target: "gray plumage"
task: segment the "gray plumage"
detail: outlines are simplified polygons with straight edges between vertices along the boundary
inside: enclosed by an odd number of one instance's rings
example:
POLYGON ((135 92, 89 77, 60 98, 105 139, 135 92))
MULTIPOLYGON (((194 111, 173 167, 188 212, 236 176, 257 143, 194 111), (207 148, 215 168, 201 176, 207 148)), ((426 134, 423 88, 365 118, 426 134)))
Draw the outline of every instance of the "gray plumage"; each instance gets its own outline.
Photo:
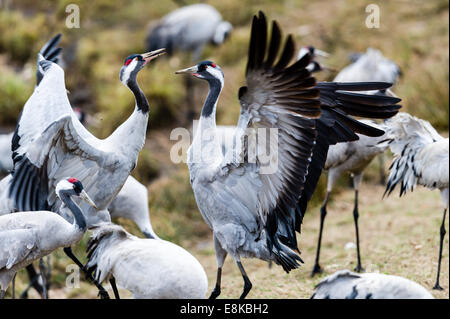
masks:
POLYGON ((177 51, 194 52, 192 59, 198 61, 205 45, 211 43, 218 45, 222 43, 228 37, 232 30, 231 23, 222 20, 221 14, 213 7, 207 4, 194 4, 177 9, 163 17, 149 32, 147 39, 147 47, 149 51, 155 50, 161 48, 166 48, 169 55, 177 51))
MULTIPOLYGON (((377 137, 370 137, 358 134, 359 139, 355 141, 335 144, 329 147, 324 169, 328 171, 327 188, 326 195, 321 208, 320 228, 315 261, 311 275, 313 276, 317 273, 321 273, 322 269, 319 263, 323 229, 324 225, 324 221, 327 214, 327 206, 332 189, 339 178, 344 173, 349 173, 352 177, 355 194, 355 201, 353 213, 356 233, 357 251, 357 263, 356 270, 361 272, 362 268, 360 252, 358 221, 359 216, 358 203, 358 194, 364 171, 371 162, 375 156, 386 151, 388 145, 379 145, 378 143, 385 139, 385 135, 377 137)), ((382 129, 382 127, 378 125, 374 121, 362 120, 360 122, 382 129)))
POLYGON ((71 179, 65 179, 57 183, 56 190, 57 196, 61 199, 63 204, 60 209, 74 215, 75 223, 71 224, 57 214, 49 211, 29 212, 22 212, 0 216, 0 299, 4 294, 17 271, 29 265, 34 261, 39 259, 49 254, 56 249, 62 247, 67 247, 78 242, 82 237, 87 228, 86 222, 85 218, 78 205, 72 201, 71 196, 80 196, 90 204, 88 205, 94 205, 83 189, 82 185, 71 179))
POLYGON ((334 79, 334 81, 339 82, 369 81, 377 81, 388 82, 394 84, 397 80, 400 74, 401 74, 399 66, 394 62, 384 57, 381 51, 372 48, 368 48, 366 52, 358 54, 356 58, 353 59, 354 62, 341 70, 334 79))
POLYGON ((390 168, 390 173, 385 193, 389 195, 399 184, 400 186, 400 197, 408 191, 413 191, 417 185, 421 185, 430 189, 439 189, 441 196, 443 207, 443 218, 440 229, 440 244, 437 277, 434 289, 443 290, 439 283, 440 270, 442 255, 443 243, 446 232, 445 227, 446 212, 449 206, 449 138, 443 138, 428 122, 406 113, 399 113, 393 118, 386 121, 385 126, 387 137, 384 144, 388 144, 395 157, 390 168))
MULTIPOLYGON (((135 112, 107 138, 102 140, 98 139, 85 129, 70 106, 67 96, 62 68, 40 56, 39 64, 44 73, 43 78, 25 105, 13 139, 14 169, 8 195, 14 200, 15 208, 19 210, 40 210, 47 207, 56 211, 61 204, 54 193, 56 181, 67 175, 78 176, 85 186, 86 190, 91 193, 98 206, 98 211, 104 211, 123 186, 131 171, 136 165, 138 154, 144 144, 148 119, 148 102, 136 82, 136 75, 146 63, 163 53, 163 49, 141 55, 133 55, 128 57, 120 73, 120 79, 134 93, 136 101, 135 112)), ((106 214, 89 214, 88 225, 111 220, 106 214)), ((93 209, 84 204, 80 204, 85 213, 93 209)))
POLYGON ((12 133, 6 134, 0 134, 0 174, 7 174, 12 170, 13 166, 12 155, 11 146, 11 142, 13 135, 13 131, 12 133))
MULTIPOLYGON (((315 149, 321 135, 321 145, 326 144, 326 151, 329 145, 340 141, 357 140, 356 132, 373 136, 383 135, 382 131, 354 120, 347 112, 356 116, 379 117, 382 111, 388 118, 398 112, 398 99, 343 92, 385 88, 390 86, 385 83, 352 83, 316 82, 306 67, 310 62, 309 54, 288 66, 295 54, 295 47, 292 35, 288 37, 283 49, 281 31, 274 20, 270 41, 268 35, 267 22, 263 13, 259 12, 253 19, 245 86, 239 89, 241 112, 234 134, 235 145, 228 151, 221 146, 217 138, 216 117, 217 102, 224 83, 224 76, 220 67, 211 61, 205 61, 175 73, 188 73, 209 83, 210 90, 203 106, 198 128, 188 152, 188 165, 191 183, 199 210, 205 221, 212 228, 218 268, 216 286, 210 297, 215 298, 220 294, 221 270, 226 257, 229 253, 238 266, 244 280, 244 287, 241 298, 247 295, 252 285, 241 263, 241 258, 257 258, 267 261, 272 260, 287 272, 299 267, 302 261, 299 256, 295 232, 300 230, 303 214, 299 207, 300 197, 307 202, 315 187, 315 181, 308 181, 309 169, 313 164, 314 152, 322 152, 323 148, 315 149), (266 159, 260 147, 255 153, 256 145, 246 140, 246 134, 256 135, 255 128, 267 134, 264 140, 272 151, 266 159), (345 103, 352 100, 355 104, 345 103)), ((319 176, 323 167, 319 165, 313 168, 319 176)))
POLYGON ((136 224, 144 235, 148 238, 159 238, 154 231, 151 224, 150 213, 148 207, 148 192, 147 187, 140 183, 134 177, 129 176, 121 190, 108 207, 108 211, 113 218, 119 217, 129 219, 136 223, 136 224))
POLYGON ((106 224, 94 229, 88 243, 88 260, 86 267, 89 272, 93 272, 96 279, 101 282, 114 277, 118 285, 132 292, 134 298, 141 299, 190 299, 205 298, 208 285, 206 273, 201 265, 194 256, 181 247, 167 241, 156 239, 141 239, 130 234, 121 227, 113 224, 106 224))
POLYGON ((315 291, 311 299, 434 299, 434 297, 422 286, 410 280, 397 276, 374 273, 370 273, 360 274, 352 272, 348 270, 341 270, 325 278, 316 286, 315 291))

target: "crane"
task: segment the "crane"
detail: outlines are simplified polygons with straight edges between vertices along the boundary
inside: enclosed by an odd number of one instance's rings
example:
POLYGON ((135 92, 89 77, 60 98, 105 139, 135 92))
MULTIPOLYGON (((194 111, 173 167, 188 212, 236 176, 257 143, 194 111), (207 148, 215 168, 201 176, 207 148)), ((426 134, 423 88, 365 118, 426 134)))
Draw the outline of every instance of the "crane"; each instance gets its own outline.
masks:
POLYGON ((439 282, 444 238, 446 233, 445 226, 446 214, 449 204, 449 139, 443 137, 433 128, 429 122, 422 120, 407 113, 402 112, 391 119, 387 120, 385 124, 387 137, 384 143, 388 144, 395 157, 390 167, 390 172, 386 189, 385 194, 389 195, 395 189, 397 185, 400 185, 400 197, 408 191, 413 191, 417 185, 421 185, 430 189, 439 189, 441 195, 443 207, 443 217, 440 229, 440 242, 437 275, 435 284, 433 289, 438 290, 443 290, 439 282))
MULTIPOLYGON (((386 145, 378 145, 386 136, 370 137, 362 135, 358 135, 359 139, 355 141, 333 145, 329 148, 325 164, 324 169, 328 171, 328 177, 326 195, 320 210, 320 224, 318 241, 315 261, 311 275, 312 276, 323 271, 319 263, 323 229, 324 225, 324 221, 327 214, 327 204, 329 200, 330 194, 336 182, 343 173, 349 173, 352 177, 355 196, 353 215, 354 219, 356 236, 357 260, 357 264, 355 271, 359 272, 363 271, 360 252, 360 242, 358 222, 359 215, 358 206, 358 194, 364 171, 372 161, 374 157, 384 152, 389 147, 386 145)), ((360 122, 382 129, 382 127, 378 126, 375 121, 360 120, 360 122)))
MULTIPOLYGON (((181 7, 171 12, 158 21, 149 31, 146 40, 148 50, 154 50, 165 47, 169 56, 178 51, 185 52, 189 54, 192 63, 199 61, 205 46, 210 43, 217 46, 222 44, 230 35, 232 31, 232 26, 230 22, 223 20, 221 14, 211 5, 200 3, 181 7)), ((190 78, 186 78, 185 84, 187 93, 186 104, 188 108, 187 120, 190 124, 195 115, 194 102, 194 88, 193 83, 190 78)))
MULTIPOLYGON (((87 228, 86 218, 78 205, 73 201, 72 197, 78 197, 86 202, 90 205, 95 208, 95 205, 84 189, 82 183, 75 178, 70 177, 62 180, 57 183, 55 191, 63 204, 60 209, 74 216, 75 223, 68 222, 60 216, 50 211, 28 212, 21 212, 17 214, 11 214, 0 216, 0 299, 4 298, 7 289, 10 283, 16 275, 17 271, 29 265, 34 261, 39 259, 49 254, 58 248, 70 246, 80 241, 87 228)), ((46 286, 45 281, 45 276, 43 276, 44 284, 44 291, 46 286)))
POLYGON ((144 239, 133 236, 120 226, 112 224, 104 224, 94 229, 87 245, 88 261, 85 267, 88 273, 92 273, 99 283, 112 278, 112 285, 117 299, 119 297, 115 283, 132 292, 134 298, 141 299, 180 299, 205 298, 208 286, 207 276, 203 268, 196 258, 183 248, 168 241, 157 239, 144 239))
MULTIPOLYGON (((97 203, 99 210, 104 210, 118 192, 135 166, 138 154, 145 141, 149 107, 147 99, 137 84, 136 75, 146 64, 164 53, 164 48, 143 54, 134 54, 127 57, 120 71, 120 81, 131 90, 135 97, 135 109, 131 116, 107 138, 103 140, 98 139, 88 132, 78 120, 69 103, 64 82, 64 71, 56 64, 39 55, 38 67, 44 75, 42 80, 26 103, 13 137, 12 146, 14 167, 8 189, 8 194, 14 205, 14 209, 21 211, 46 209, 57 211, 60 204, 54 192, 55 182, 63 176, 72 175, 78 176, 97 203)), ((110 221, 108 214, 97 214, 94 219, 87 221, 90 226, 102 221, 100 217, 110 221)), ((69 247, 65 251, 72 259, 76 260, 69 247)), ((81 203, 83 212, 92 209, 81 203)))
POLYGON ((360 274, 352 272, 348 270, 340 270, 325 278, 315 287, 315 291, 310 299, 434 299, 434 297, 422 286, 417 283, 402 277, 377 273, 370 273, 360 274))
MULTIPOLYGON (((393 61, 383 56, 382 51, 368 47, 365 53, 358 52, 350 55, 350 60, 352 63, 341 70, 334 79, 334 81, 339 82, 368 81, 378 81, 387 82, 395 84, 402 73, 400 67, 393 61)), ((382 185, 386 185, 386 179, 384 165, 384 157, 382 153, 378 157, 380 169, 380 182, 382 185)), ((369 91, 364 93, 371 94, 387 94, 393 96, 395 96, 390 89, 385 90, 375 91, 369 91)))
POLYGON ((396 105, 399 99, 354 93, 349 91, 389 88, 389 83, 354 83, 316 82, 306 67, 310 61, 310 54, 288 66, 295 53, 293 37, 289 35, 280 53, 281 35, 279 25, 274 21, 270 41, 267 47, 267 21, 261 10, 253 19, 246 76, 247 86, 241 87, 239 93, 241 112, 235 132, 236 145, 223 156, 221 147, 216 138, 216 107, 224 82, 224 75, 220 67, 212 61, 203 61, 196 65, 176 72, 178 74, 188 74, 208 82, 209 92, 203 106, 198 127, 188 153, 188 165, 191 183, 198 207, 205 221, 212 230, 218 267, 216 285, 210 297, 215 298, 220 295, 222 265, 228 253, 236 263, 245 282, 241 298, 245 298, 251 289, 252 284, 241 262, 241 257, 256 258, 275 262, 288 272, 299 267, 302 261, 298 253, 295 231, 299 231, 303 214, 309 195, 315 190, 316 175, 320 173, 323 166, 316 157, 323 157, 323 148, 318 146, 331 144, 358 138, 354 132, 380 137, 385 132, 352 119, 350 115, 381 117, 395 115, 400 106, 396 105), (277 147, 276 156, 271 156, 263 162, 248 159, 256 156, 252 150, 255 145, 244 141, 246 130, 256 126, 266 132, 277 132, 268 138, 271 148, 277 147), (322 141, 318 140, 319 131, 323 131, 322 141))

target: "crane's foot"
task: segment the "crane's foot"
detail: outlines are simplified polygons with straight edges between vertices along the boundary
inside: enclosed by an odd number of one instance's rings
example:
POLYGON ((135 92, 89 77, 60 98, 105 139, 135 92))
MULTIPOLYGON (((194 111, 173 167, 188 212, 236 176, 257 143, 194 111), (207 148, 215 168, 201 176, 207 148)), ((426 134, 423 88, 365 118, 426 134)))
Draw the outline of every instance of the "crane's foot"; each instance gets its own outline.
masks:
POLYGON ((209 298, 210 300, 214 300, 220 295, 221 291, 220 287, 218 287, 216 286, 212 292, 209 298))
POLYGON ((101 299, 110 299, 110 298, 106 290, 100 290, 98 294, 98 295, 100 298, 101 299))
POLYGON ((434 287, 433 286, 433 290, 437 290, 441 291, 445 290, 438 284, 440 283, 436 283, 434 287))
POLYGON ((360 273, 365 271, 365 269, 360 265, 359 265, 353 269, 355 270, 353 271, 360 273))
POLYGON ((323 270, 319 264, 315 264, 313 268, 310 276, 311 278, 315 276, 316 274, 320 274, 323 273, 323 270))

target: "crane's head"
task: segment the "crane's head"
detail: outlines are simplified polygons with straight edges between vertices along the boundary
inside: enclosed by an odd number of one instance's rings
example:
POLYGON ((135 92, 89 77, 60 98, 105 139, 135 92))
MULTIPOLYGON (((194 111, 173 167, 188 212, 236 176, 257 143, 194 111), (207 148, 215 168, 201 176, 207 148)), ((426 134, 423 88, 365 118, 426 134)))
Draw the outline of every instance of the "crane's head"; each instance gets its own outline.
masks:
POLYGON ((226 21, 223 21, 218 24, 211 42, 215 45, 219 45, 223 43, 229 36, 231 33, 233 28, 230 22, 226 21))
POLYGON ((124 64, 120 71, 120 81, 126 85, 130 81, 136 80, 137 73, 148 63, 153 60, 162 55, 166 52, 164 48, 142 54, 134 54, 129 56, 124 60, 124 64))
POLYGON ((184 73, 193 75, 195 77, 206 80, 209 82, 216 80, 219 80, 222 85, 224 81, 224 75, 221 69, 218 65, 211 61, 203 61, 198 64, 189 68, 179 70, 174 73, 179 74, 184 74, 184 73))
POLYGON ((305 46, 300 49, 298 55, 297 59, 301 59, 302 57, 308 53, 310 54, 312 60, 313 59, 316 57, 322 57, 327 58, 329 57, 329 53, 326 52, 318 49, 311 45, 307 46, 305 46))
POLYGON ((81 182, 75 178, 71 177, 64 179, 59 182, 58 183, 56 187, 56 193, 60 199, 63 194, 71 196, 75 196, 79 197, 95 208, 97 208, 95 204, 85 191, 81 182))

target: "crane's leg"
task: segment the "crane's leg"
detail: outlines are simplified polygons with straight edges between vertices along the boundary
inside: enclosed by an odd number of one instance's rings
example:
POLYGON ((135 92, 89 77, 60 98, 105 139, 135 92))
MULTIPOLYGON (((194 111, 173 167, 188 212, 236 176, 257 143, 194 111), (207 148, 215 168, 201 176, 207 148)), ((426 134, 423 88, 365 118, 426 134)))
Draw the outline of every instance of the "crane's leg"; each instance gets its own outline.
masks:
POLYGON ((6 290, 0 290, 0 299, 4 299, 6 292, 6 290))
POLYGON ((379 175, 380 179, 379 183, 384 186, 385 184, 386 186, 386 181, 385 164, 385 157, 384 153, 382 153, 378 155, 379 167, 379 175))
POLYGON ((115 299, 120 299, 120 296, 116 285, 116 281, 113 275, 110 280, 109 280, 114 293, 115 299))
POLYGON ((20 298, 23 299, 27 299, 28 297, 28 293, 29 289, 33 287, 38 293, 42 298, 43 296, 43 290, 42 286, 39 282, 40 275, 37 273, 32 263, 26 267, 26 269, 30 282, 27 288, 21 293, 20 298))
POLYGON ((336 182, 341 174, 339 170, 331 168, 328 173, 327 184, 327 192, 323 203, 320 210, 320 226, 318 242, 315 261, 311 274, 311 278, 312 277, 323 272, 323 270, 319 263, 320 253, 324 223, 325 218, 327 214, 326 206, 327 206, 330 194, 336 182))
POLYGON ((46 278, 46 271, 43 258, 42 257, 39 261, 39 266, 40 274, 42 279, 43 285, 42 284, 43 290, 43 299, 48 299, 47 285, 46 278))
POLYGON ((92 281, 99 291, 99 295, 101 299, 110 299, 108 293, 101 285, 98 281, 93 278, 91 274, 86 273, 84 266, 73 253, 71 247, 67 247, 63 249, 65 253, 86 275, 88 279, 92 281))
POLYGON ((362 180, 363 175, 361 172, 360 174, 354 175, 353 178, 355 194, 355 200, 353 214, 355 226, 356 235, 357 257, 357 265, 355 269, 356 272, 360 272, 364 271, 364 270, 361 264, 360 246, 359 233, 358 220, 359 216, 358 205, 358 192, 360 184, 362 180))
POLYGON ((214 237, 214 244, 216 256, 217 264, 218 265, 217 274, 216 284, 215 287, 210 296, 209 299, 215 299, 220 295, 221 291, 221 281, 222 269, 227 253, 222 247, 215 235, 214 237))
POLYGON ((440 272, 442 255, 444 238, 446 233, 445 227, 445 223, 447 208, 444 209, 444 210, 442 223, 440 229, 440 242, 439 255, 438 266, 436 282, 434 287, 432 288, 435 290, 443 290, 439 283, 440 276, 440 272))
POLYGON ((247 275, 239 259, 236 262, 243 277, 244 281, 244 286, 243 291, 240 297, 240 299, 245 299, 245 298, 251 289, 252 288, 252 284, 247 275))
POLYGON ((12 281, 12 299, 15 299, 15 281, 17 273, 15 273, 13 278, 12 281))
POLYGON ((315 262, 311 273, 311 277, 313 277, 317 274, 319 274, 323 272, 323 270, 320 265, 319 262, 321 245, 324 222, 324 221, 327 214, 326 207, 328 202, 329 196, 329 191, 327 191, 326 196, 320 210, 320 227, 318 241, 315 262))

